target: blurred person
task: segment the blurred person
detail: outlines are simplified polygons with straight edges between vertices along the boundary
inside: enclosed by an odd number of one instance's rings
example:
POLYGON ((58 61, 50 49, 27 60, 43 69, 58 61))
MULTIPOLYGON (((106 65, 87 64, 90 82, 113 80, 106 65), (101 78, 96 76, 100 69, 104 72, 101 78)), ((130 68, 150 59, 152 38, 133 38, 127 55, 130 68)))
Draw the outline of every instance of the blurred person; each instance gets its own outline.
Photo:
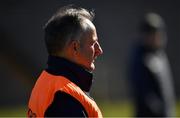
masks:
POLYGON ((89 92, 92 84, 93 78, 92 72, 95 68, 94 63, 97 57, 103 53, 99 43, 98 44, 98 39, 95 26, 92 22, 94 17, 94 13, 83 8, 73 5, 69 5, 61 8, 52 16, 45 26, 45 41, 47 49, 49 55, 48 60, 48 65, 47 69, 43 70, 36 83, 32 91, 29 102, 28 109, 28 117, 102 117, 101 111, 96 104, 96 102, 90 97, 89 92))
POLYGON ((172 80, 172 77, 170 67, 167 56, 164 49, 165 49, 166 44, 167 40, 165 28, 165 24, 162 18, 158 14, 154 13, 147 13, 140 24, 140 36, 137 41, 137 42, 133 48, 133 53, 131 58, 130 69, 130 80, 134 97, 135 111, 136 117, 164 117, 175 116, 174 110, 175 106, 174 91, 172 80))

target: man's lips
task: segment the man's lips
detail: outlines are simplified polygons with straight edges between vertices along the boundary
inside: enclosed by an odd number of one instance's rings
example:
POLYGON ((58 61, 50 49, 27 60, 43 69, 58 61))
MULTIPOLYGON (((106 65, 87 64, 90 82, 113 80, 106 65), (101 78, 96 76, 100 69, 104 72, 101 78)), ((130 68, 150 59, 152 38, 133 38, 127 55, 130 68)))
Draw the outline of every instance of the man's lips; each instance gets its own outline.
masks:
POLYGON ((92 62, 94 63, 96 59, 95 57, 92 62))

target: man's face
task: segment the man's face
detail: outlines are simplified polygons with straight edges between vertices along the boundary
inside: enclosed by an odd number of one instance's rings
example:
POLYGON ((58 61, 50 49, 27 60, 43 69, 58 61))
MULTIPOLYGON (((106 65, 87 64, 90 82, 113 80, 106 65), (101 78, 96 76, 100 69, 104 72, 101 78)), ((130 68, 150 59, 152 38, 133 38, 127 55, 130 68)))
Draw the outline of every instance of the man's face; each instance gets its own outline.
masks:
POLYGON ((98 41, 98 39, 95 26, 89 21, 87 21, 87 23, 90 27, 90 29, 82 34, 82 38, 80 42, 79 43, 80 46, 79 47, 77 51, 76 59, 76 63, 77 63, 89 71, 93 71, 95 68, 95 63, 94 65, 95 60, 97 57, 98 56, 102 54, 103 52, 100 45, 98 41))
POLYGON ((148 45, 152 48, 155 49, 159 49, 163 47, 165 42, 163 41, 166 40, 162 38, 164 38, 162 32, 157 32, 150 34, 147 40, 148 45))

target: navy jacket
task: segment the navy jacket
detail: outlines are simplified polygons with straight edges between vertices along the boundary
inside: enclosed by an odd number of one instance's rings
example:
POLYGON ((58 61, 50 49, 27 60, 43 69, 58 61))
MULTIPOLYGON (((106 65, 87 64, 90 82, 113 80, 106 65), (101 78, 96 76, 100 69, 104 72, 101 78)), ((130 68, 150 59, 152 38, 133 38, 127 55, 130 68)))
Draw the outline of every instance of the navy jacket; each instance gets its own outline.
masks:
POLYGON ((143 45, 139 44, 137 44, 134 49, 133 52, 134 50, 132 57, 129 59, 131 59, 130 72, 130 79, 132 90, 134 97, 135 106, 136 114, 137 117, 163 117, 172 116, 173 114, 174 108, 173 110, 174 104, 174 94, 172 80, 170 69, 167 57, 163 50, 154 50, 143 45))

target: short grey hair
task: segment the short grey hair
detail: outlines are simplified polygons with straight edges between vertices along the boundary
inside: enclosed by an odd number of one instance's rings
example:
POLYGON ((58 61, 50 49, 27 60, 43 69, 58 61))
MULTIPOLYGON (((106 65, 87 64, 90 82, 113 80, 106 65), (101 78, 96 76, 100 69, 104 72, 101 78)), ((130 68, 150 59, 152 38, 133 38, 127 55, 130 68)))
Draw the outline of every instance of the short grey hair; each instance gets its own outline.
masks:
POLYGON ((44 27, 45 33, 45 41, 48 53, 51 55, 56 54, 63 49, 67 42, 68 42, 72 40, 80 40, 80 37, 84 29, 83 30, 83 25, 84 19, 89 19, 87 20, 93 21, 94 17, 95 16, 94 11, 89 11, 86 9, 73 5, 69 5, 61 8, 53 15, 45 25, 44 27))

